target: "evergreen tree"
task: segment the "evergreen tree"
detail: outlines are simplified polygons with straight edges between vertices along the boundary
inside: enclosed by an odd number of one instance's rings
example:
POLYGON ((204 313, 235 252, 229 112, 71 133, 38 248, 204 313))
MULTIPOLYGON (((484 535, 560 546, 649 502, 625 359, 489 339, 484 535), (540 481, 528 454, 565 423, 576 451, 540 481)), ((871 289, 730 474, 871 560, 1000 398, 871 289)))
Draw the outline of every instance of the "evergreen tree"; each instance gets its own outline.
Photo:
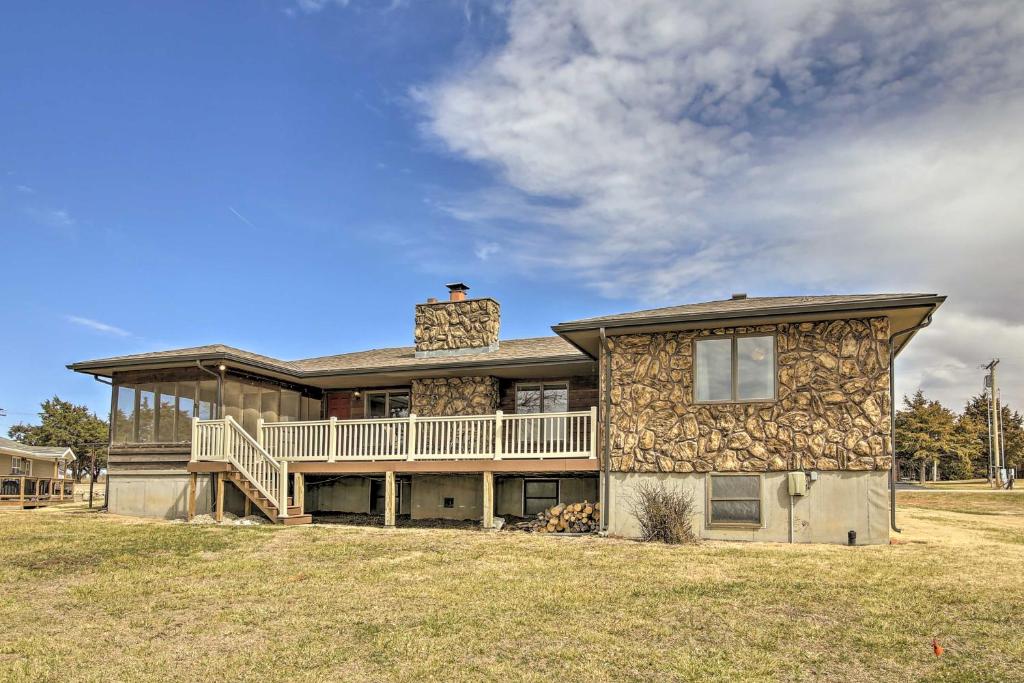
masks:
POLYGON ((71 465, 76 479, 80 481, 83 474, 89 470, 93 455, 95 455, 94 477, 106 466, 106 456, 109 437, 108 424, 93 413, 85 406, 74 405, 55 396, 41 404, 40 425, 15 424, 8 431, 9 437, 27 445, 42 446, 71 447, 77 458, 71 465))

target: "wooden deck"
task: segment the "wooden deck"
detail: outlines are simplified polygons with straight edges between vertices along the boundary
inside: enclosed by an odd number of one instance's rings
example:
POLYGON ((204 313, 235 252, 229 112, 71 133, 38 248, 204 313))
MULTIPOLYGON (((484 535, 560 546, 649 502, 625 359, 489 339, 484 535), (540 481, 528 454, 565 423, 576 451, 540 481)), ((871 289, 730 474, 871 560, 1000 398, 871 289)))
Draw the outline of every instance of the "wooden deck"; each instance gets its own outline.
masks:
POLYGON ((2 475, 0 479, 0 508, 28 509, 74 501, 74 480, 67 478, 60 479, 15 475, 2 475))

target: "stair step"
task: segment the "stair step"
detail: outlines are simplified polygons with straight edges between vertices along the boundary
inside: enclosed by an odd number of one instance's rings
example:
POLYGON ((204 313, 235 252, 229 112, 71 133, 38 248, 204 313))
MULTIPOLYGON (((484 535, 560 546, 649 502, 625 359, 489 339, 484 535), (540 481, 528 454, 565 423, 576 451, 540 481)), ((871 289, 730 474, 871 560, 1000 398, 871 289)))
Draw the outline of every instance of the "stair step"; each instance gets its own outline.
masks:
POLYGON ((312 524, 312 517, 309 513, 304 515, 299 515, 282 518, 278 517, 276 521, 285 525, 297 525, 312 524))

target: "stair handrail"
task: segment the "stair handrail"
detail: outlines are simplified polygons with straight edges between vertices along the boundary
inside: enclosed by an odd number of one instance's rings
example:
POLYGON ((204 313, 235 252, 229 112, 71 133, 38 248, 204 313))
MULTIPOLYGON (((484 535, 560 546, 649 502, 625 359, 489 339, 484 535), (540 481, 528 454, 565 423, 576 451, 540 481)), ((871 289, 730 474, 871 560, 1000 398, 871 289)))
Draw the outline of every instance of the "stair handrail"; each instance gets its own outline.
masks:
POLYGON ((272 507, 280 509, 278 492, 272 477, 268 477, 267 485, 251 472, 242 464, 231 446, 235 445, 234 437, 239 437, 251 447, 262 459, 269 472, 277 473, 278 482, 281 474, 281 466, 264 448, 229 415, 224 418, 225 429, 224 448, 225 457, 262 495, 267 498, 272 507))

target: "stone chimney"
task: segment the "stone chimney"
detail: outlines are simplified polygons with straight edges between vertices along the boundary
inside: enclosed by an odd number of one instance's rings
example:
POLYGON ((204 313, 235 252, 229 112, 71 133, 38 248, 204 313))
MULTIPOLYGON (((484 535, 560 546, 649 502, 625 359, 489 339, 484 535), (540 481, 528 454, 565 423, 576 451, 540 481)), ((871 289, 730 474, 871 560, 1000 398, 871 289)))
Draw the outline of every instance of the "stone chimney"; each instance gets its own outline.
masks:
POLYGON ((475 354, 497 350, 500 322, 500 306, 497 301, 491 298, 470 299, 465 296, 470 287, 462 283, 447 284, 449 291, 449 301, 439 302, 433 299, 415 306, 415 357, 422 358, 475 354))

